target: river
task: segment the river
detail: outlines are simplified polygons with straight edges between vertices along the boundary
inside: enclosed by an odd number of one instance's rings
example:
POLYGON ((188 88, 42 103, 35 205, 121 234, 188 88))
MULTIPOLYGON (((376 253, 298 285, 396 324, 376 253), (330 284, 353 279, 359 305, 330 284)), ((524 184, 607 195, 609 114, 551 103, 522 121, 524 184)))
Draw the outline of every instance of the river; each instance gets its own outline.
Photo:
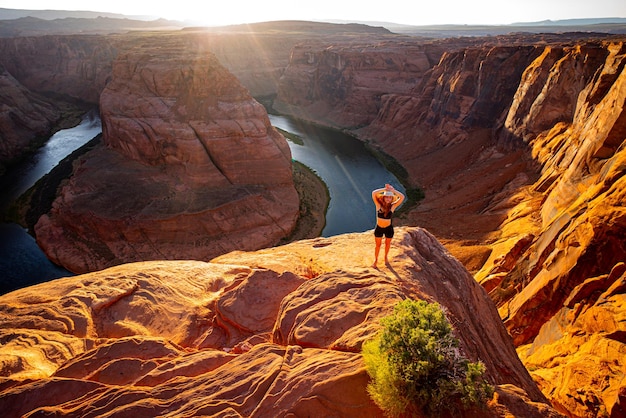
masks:
MULTIPOLYGON (((101 130, 100 118, 94 112, 86 115, 76 127, 59 131, 50 138, 47 143, 29 158, 9 170, 5 175, 0 178, 0 210, 4 213, 13 201, 35 184, 39 179, 49 172, 64 158, 99 134, 101 130)), ((0 222, 0 294, 56 278, 73 275, 72 273, 50 262, 43 253, 27 230, 16 224, 0 222)))
POLYGON ((370 153, 362 142, 346 134, 287 117, 269 114, 273 126, 298 136, 302 141, 302 145, 288 141, 294 159, 311 168, 327 185, 330 196, 330 201, 326 216, 326 225, 322 232, 322 236, 326 237, 353 232, 362 232, 375 227, 375 207, 371 197, 371 191, 388 183, 404 193, 404 189, 396 177, 392 174, 370 153))
MULTIPOLYGON (((400 183, 366 148, 363 143, 348 135, 283 116, 269 115, 274 126, 300 137, 302 144, 288 141, 294 159, 309 167, 321 177, 328 187, 330 198, 325 227, 321 234, 326 237, 351 232, 361 232, 374 228, 375 212, 370 191, 389 183, 404 192, 400 183)), ((0 294, 60 277, 72 275, 71 273, 51 263, 45 256, 27 230, 15 224, 0 223, 0 294)), ((101 132, 100 119, 92 114, 86 116, 78 126, 57 132, 34 156, 4 175, 0 184, 0 193, 3 211, 18 197, 33 185, 69 154, 93 138, 101 132)))

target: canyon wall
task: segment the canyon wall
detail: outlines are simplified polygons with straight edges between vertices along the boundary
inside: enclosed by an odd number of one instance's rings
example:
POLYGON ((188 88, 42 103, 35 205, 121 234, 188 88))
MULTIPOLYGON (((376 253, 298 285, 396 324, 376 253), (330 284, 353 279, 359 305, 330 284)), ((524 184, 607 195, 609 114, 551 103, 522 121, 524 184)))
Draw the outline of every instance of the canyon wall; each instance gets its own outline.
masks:
POLYGON ((327 40, 302 43, 293 48, 288 66, 280 81, 277 97, 273 105, 276 110, 304 119, 311 120, 338 128, 351 129, 369 124, 377 113, 380 105, 380 96, 384 93, 404 92, 420 81, 424 73, 436 63, 445 49, 442 45, 420 42, 401 41, 397 39, 377 40, 360 39, 356 41, 345 41, 337 40, 329 45, 327 40))
MULTIPOLYGON (((443 54, 441 60, 405 91, 378 92, 362 102, 365 108, 376 102, 377 116, 364 126, 351 128, 353 133, 395 157, 409 171, 409 181, 424 188, 426 198, 400 222, 426 227, 472 270, 499 307, 501 315, 521 354, 545 393, 558 409, 572 416, 619 415, 625 411, 626 388, 623 379, 626 370, 621 360, 626 352, 624 330, 624 221, 623 144, 626 137, 626 118, 624 114, 624 44, 622 40, 581 40, 562 35, 562 39, 512 39, 508 46, 497 39, 443 54)), ((332 97, 312 106, 307 100, 313 95, 299 93, 292 97, 280 90, 279 98, 303 109, 322 108, 333 101, 332 97)), ((335 90, 351 92, 358 76, 339 78, 328 65, 320 64, 315 80, 333 76, 342 83, 335 90)), ((320 113, 316 121, 345 129, 353 116, 351 110, 330 119, 320 113)), ((302 85, 293 91, 310 92, 318 85, 310 79, 313 69, 300 70, 302 85)), ((294 68, 302 68, 302 59, 295 59, 294 68)), ((286 86, 298 84, 292 79, 286 79, 286 86)), ((343 63, 341 55, 334 62, 343 63)))
POLYGON ((491 297, 499 304, 501 314, 528 367, 532 369, 547 391, 551 392, 554 403, 578 416, 583 416, 591 411, 619 416, 626 414, 626 386, 623 378, 626 368, 622 360, 626 354, 626 312, 624 308, 626 285, 626 218, 624 210, 626 199, 626 152, 623 146, 626 135, 626 46, 619 41, 562 48, 548 48, 526 69, 503 129, 507 134, 524 138, 542 169, 541 177, 524 192, 524 199, 514 207, 501 227, 502 237, 494 243, 492 255, 476 278, 489 285, 491 297))
POLYGON ((484 408, 462 411, 454 416, 553 418, 562 416, 549 406, 517 356, 511 340, 486 292, 431 234, 421 228, 399 228, 388 265, 380 269, 364 268, 371 258, 372 245, 370 233, 357 233, 302 241, 255 252, 233 252, 208 262, 190 261, 158 261, 127 264, 92 273, 41 284, 0 296, 0 389, 0 409, 6 417, 47 414, 85 417, 118 416, 296 416, 384 417, 383 413, 367 394, 368 377, 360 351, 361 344, 380 329, 380 318, 391 313, 396 303, 409 297, 441 304, 454 329, 462 354, 471 360, 485 363, 485 377, 496 388, 496 395, 484 408))
POLYGON ((69 36, 44 36, 40 37, 0 38, 0 59, 7 71, 29 90, 42 94, 47 94, 74 99, 94 105, 98 104, 100 94, 110 76, 112 62, 117 53, 115 38, 97 35, 89 36, 73 35, 69 36))
POLYGON ((75 162, 73 175, 60 190, 50 212, 41 217, 34 228, 37 242, 51 260, 74 272, 88 272, 125 262, 159 259, 194 259, 205 260, 236 249, 253 249, 274 245, 294 228, 299 208, 298 196, 293 185, 290 150, 283 136, 272 127, 265 110, 210 53, 201 54, 162 46, 139 47, 119 55, 113 64, 112 78, 100 96, 100 108, 103 130, 103 145, 88 153, 75 162))
POLYGON ((4 169, 37 149, 57 130, 65 126, 69 122, 79 123, 81 115, 97 105, 100 94, 110 76, 111 63, 117 52, 113 42, 109 38, 101 36, 52 36, 46 37, 0 38, 0 176, 4 169))
POLYGON ((22 85, 0 64, 0 176, 5 172, 5 167, 18 159, 30 150, 34 149, 48 138, 53 127, 62 117, 61 113, 50 101, 39 95, 30 91, 22 85))

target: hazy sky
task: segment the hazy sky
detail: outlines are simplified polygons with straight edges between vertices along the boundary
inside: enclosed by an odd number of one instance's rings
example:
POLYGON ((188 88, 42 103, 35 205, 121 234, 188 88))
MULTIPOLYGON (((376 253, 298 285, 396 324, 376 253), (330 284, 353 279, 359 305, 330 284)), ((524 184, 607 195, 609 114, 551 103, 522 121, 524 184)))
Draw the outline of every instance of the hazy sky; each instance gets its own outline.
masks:
POLYGON ((599 17, 626 17, 626 0, 426 0, 364 0, 356 1, 334 0, 203 0, 166 0, 162 1, 106 0, 91 3, 83 1, 64 0, 0 0, 0 8, 27 9, 86 10, 119 13, 130 15, 151 15, 179 20, 193 20, 215 25, 291 19, 310 20, 337 19, 341 20, 390 22, 419 25, 430 24, 507 24, 517 22, 599 17))

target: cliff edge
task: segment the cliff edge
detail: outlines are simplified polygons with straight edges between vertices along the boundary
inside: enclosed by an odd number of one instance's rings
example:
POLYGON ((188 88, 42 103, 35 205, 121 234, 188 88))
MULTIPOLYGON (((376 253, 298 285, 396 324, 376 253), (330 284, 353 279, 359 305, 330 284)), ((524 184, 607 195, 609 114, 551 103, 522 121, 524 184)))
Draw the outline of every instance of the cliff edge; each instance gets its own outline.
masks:
POLYGON ((0 362, 2 366, 0 409, 9 417, 37 414, 59 414, 67 416, 196 416, 222 414, 234 416, 383 416, 365 392, 368 379, 359 350, 362 343, 379 328, 379 318, 392 312, 393 305, 404 298, 423 299, 443 305, 466 357, 485 362, 487 379, 498 388, 483 416, 557 417, 518 358, 514 346, 485 291, 433 236, 421 228, 399 228, 390 256, 390 264, 379 270, 364 267, 371 262, 372 238, 369 232, 306 240, 255 252, 233 252, 209 261, 158 261, 127 264, 75 277, 60 279, 0 296, 0 362))

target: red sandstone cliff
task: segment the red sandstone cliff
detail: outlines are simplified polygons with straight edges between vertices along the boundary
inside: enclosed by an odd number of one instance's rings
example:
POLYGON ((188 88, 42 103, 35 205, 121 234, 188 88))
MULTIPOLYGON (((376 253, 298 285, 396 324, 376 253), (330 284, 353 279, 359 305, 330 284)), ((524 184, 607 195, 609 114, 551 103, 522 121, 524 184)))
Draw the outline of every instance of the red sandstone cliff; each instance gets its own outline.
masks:
POLYGON ((100 93, 110 75, 112 61, 116 53, 113 42, 105 37, 73 36, 41 36, 43 37, 0 38, 0 166, 21 158, 31 153, 53 134, 55 129, 69 117, 68 111, 78 114, 80 108, 91 108, 98 103, 100 93))
POLYGON ((98 103, 100 94, 110 75, 112 61, 118 53, 113 38, 98 35, 92 36, 71 35, 73 36, 51 36, 12 38, 0 38, 0 61, 7 71, 15 77, 19 82, 32 91, 40 93, 51 93, 55 95, 63 96, 94 104, 98 103))
POLYGON ((626 370, 623 360, 626 353, 626 311, 624 307, 626 285, 626 218, 623 210, 626 199, 626 181, 624 175, 626 155, 623 145, 626 138, 626 48, 624 43, 606 43, 547 49, 526 69, 504 127, 508 131, 525 139, 542 168, 541 177, 529 188, 501 226, 502 236, 493 246, 493 255, 476 277, 489 285, 493 299, 499 304, 501 314, 528 367, 532 369, 555 403, 577 416, 583 416, 594 410, 620 416, 626 415, 626 387, 623 377, 626 370))
POLYGON ((32 414, 59 414, 67 416, 196 416, 219 415, 260 417, 271 416, 383 416, 365 392, 368 379, 359 350, 362 342, 376 332, 381 317, 390 313, 395 303, 407 297, 437 302, 444 306, 466 356, 485 362, 488 379, 497 386, 495 397, 481 416, 560 417, 546 402, 520 361, 492 302, 471 275, 425 229, 398 229, 390 265, 378 270, 362 267, 371 261, 372 237, 366 233, 303 241, 254 253, 234 252, 207 263, 190 261, 160 261, 129 264, 85 275, 53 281, 0 296, 0 362, 2 370, 0 408, 8 418, 32 414))
POLYGON ((276 110, 304 119, 344 129, 353 129, 370 124, 378 112, 382 95, 409 91, 439 59, 445 48, 442 44, 391 37, 372 39, 362 38, 357 41, 334 40, 330 44, 328 40, 303 43, 293 48, 291 58, 278 87, 278 93, 273 105, 276 110))
POLYGON ((50 213, 41 217, 35 228, 38 243, 52 260, 74 272, 87 272, 130 261, 162 259, 194 259, 205 260, 235 249, 255 249, 273 245, 290 232, 295 225, 299 204, 291 175, 291 154, 285 139, 271 126, 265 110, 210 53, 198 54, 185 50, 145 47, 119 56, 114 64, 112 79, 102 94, 100 102, 104 144, 76 162, 73 176, 61 189, 50 213))

